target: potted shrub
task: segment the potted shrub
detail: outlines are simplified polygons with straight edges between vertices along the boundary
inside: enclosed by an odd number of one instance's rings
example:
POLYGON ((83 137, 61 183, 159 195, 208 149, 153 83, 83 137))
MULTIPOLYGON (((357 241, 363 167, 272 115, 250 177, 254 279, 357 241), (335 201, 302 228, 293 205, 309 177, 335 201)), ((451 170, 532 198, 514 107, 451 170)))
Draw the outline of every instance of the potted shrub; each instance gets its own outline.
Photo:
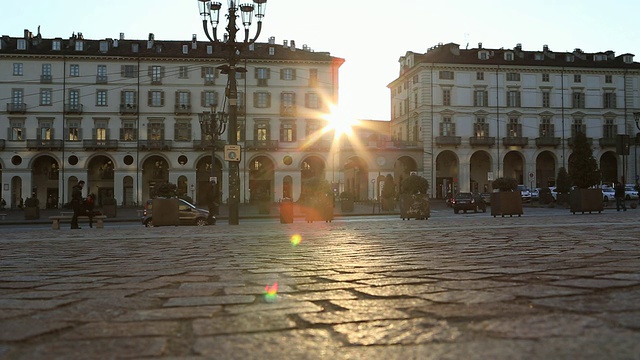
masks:
POLYGON ((24 203, 24 209, 25 219, 29 220, 34 219, 39 219, 40 216, 39 211, 39 201, 34 195, 33 197, 27 198, 24 203))
POLYGON ((551 191, 548 187, 544 187, 539 190, 539 203, 544 205, 549 204, 553 202, 553 197, 551 193, 551 191))
POLYGON ((320 221, 324 221, 329 222, 333 220, 333 192, 329 183, 326 179, 314 178, 307 181, 305 191, 307 197, 305 211, 305 217, 307 222, 320 221))
POLYGON ((523 214, 522 199, 520 191, 516 191, 518 183, 516 179, 511 177, 498 177, 492 183, 492 187, 494 191, 491 195, 491 214, 494 218, 499 215, 503 217, 507 215, 511 216, 516 215, 520 216, 523 214), (496 193, 495 190, 499 190, 496 193))
POLYGON ((258 208, 259 214, 270 214, 271 200, 269 196, 266 192, 260 192, 256 197, 256 201, 258 205, 258 208))
POLYGON ((383 186, 381 195, 382 199, 382 210, 387 211, 391 211, 395 209, 395 200, 396 193, 394 180, 392 175, 388 174, 385 179, 383 186))
POLYGON ((353 212, 354 210, 354 196, 351 192, 345 191, 340 194, 341 207, 341 211, 344 212, 353 212))
POLYGON ((572 156, 569 159, 569 174, 573 184, 576 188, 570 191, 570 211, 574 214, 577 212, 589 212, 598 211, 599 213, 603 210, 602 189, 594 187, 600 183, 600 172, 598 168, 597 162, 593 155, 591 144, 587 140, 586 136, 583 132, 578 132, 575 137, 572 156))
POLYGON ((567 172, 564 167, 560 167, 557 174, 556 183, 556 189, 557 197, 556 202, 559 204, 569 204, 569 196, 571 189, 571 181, 567 172))
POLYGON ((429 183, 427 179, 417 175, 411 175, 404 179, 401 184, 400 205, 400 211, 402 219, 414 217, 416 218, 427 219, 430 217, 430 205, 428 199, 428 195, 429 183))
POLYGON ((157 195, 152 202, 152 221, 154 226, 175 226, 179 225, 179 200, 177 197, 177 186, 172 183, 163 183, 158 186, 156 194, 157 195))
POLYGON ((117 216, 117 202, 115 198, 113 197, 107 197, 102 200, 102 214, 110 218, 113 218, 117 216))

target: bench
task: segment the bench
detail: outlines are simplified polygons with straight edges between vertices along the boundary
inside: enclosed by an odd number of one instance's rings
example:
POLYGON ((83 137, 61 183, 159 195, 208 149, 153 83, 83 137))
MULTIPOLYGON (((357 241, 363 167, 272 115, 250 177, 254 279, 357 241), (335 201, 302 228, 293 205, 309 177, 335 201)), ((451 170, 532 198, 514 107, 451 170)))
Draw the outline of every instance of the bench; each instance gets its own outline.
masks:
MULTIPOLYGON (((52 229, 56 230, 60 229, 60 224, 62 221, 66 222, 70 222, 73 216, 65 215, 61 215, 59 216, 50 216, 49 219, 52 220, 52 229)), ((93 217, 93 220, 96 224, 96 228, 104 228, 104 221, 107 217, 103 215, 97 215, 93 217)), ((88 221, 89 217, 87 216, 78 216, 78 221, 84 220, 88 221)))
POLYGON ((0 213, 0 220, 5 220, 7 215, 8 214, 2 213, 0 213))

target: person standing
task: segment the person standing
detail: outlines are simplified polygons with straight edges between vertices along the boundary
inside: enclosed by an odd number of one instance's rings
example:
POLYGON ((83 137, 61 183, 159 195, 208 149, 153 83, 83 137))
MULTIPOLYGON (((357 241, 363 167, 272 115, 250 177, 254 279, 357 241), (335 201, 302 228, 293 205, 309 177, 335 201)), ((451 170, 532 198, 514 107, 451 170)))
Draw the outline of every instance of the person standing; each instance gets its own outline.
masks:
POLYGON ((626 211, 625 198, 626 194, 625 193, 625 186, 621 182, 617 182, 614 189, 615 190, 616 206, 618 212, 621 208, 625 211, 626 211))
POLYGON ((81 229, 78 225, 78 216, 83 214, 84 210, 82 193, 83 187, 85 183, 82 179, 72 188, 72 196, 71 203, 73 211, 73 214, 71 222, 71 229, 81 229))

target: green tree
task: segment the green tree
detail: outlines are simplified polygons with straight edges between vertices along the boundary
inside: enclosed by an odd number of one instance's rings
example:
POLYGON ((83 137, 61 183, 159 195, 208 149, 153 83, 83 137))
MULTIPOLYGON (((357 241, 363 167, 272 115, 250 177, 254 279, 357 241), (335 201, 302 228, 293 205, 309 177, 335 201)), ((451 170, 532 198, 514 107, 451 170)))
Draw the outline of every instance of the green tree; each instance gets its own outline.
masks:
POLYGON ((428 180, 420 176, 416 175, 411 175, 402 181, 402 193, 411 195, 418 194, 427 194, 429 188, 429 184, 428 180))
POLYGON ((599 184, 601 178, 596 159, 593 156, 592 146, 588 141, 585 134, 581 132, 577 132, 573 144, 573 151, 571 156, 569 159, 569 174, 572 184, 582 189, 585 189, 599 184))
POLYGON ((392 198, 396 195, 395 186, 394 180, 392 175, 388 174, 385 178, 385 179, 382 190, 382 194, 381 194, 383 198, 392 198))
POLYGON ((556 178, 556 192, 562 194, 567 194, 570 192, 571 188, 571 181, 567 172, 565 168, 564 167, 560 167, 556 178))

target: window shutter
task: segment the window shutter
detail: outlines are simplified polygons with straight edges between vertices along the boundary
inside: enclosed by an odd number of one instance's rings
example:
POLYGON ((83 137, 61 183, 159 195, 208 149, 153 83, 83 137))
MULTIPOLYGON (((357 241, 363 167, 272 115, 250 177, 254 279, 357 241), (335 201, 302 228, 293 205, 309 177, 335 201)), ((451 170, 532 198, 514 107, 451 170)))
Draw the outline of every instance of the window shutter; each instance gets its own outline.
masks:
POLYGON ((286 69, 281 69, 279 73, 280 73, 280 80, 284 80, 284 76, 285 72, 286 69))
POLYGON ((180 94, 177 90, 175 93, 175 105, 178 106, 180 105, 179 96, 180 94))
POLYGON ((148 91, 148 106, 151 106, 152 104, 152 91, 148 91))
POLYGON ((51 138, 49 139, 54 140, 55 138, 55 128, 51 128, 50 130, 50 134, 51 138))
POLYGON ((474 92, 473 106, 478 106, 478 93, 479 92, 475 91, 474 92))
POLYGON ((256 92, 254 92, 253 95, 253 107, 256 108, 258 107, 258 97, 256 92))
POLYGON ((297 126, 295 122, 293 122, 292 125, 292 141, 297 141, 297 130, 296 132, 297 126))
POLYGON ((617 108, 617 102, 616 98, 617 100, 617 95, 616 93, 612 93, 611 108, 617 108))
POLYGON ((125 65, 121 65, 121 77, 125 77, 125 65))
POLYGON ((268 68, 266 69, 267 73, 267 79, 270 79, 270 68, 268 68))
POLYGON ((166 67, 162 66, 160 68, 160 77, 162 80, 165 76, 165 68, 166 67))
POLYGON ((119 139, 120 141, 124 140, 124 130, 125 130, 124 128, 120 128, 119 131, 119 139))
POLYGON ((106 140, 109 140, 110 138, 110 129, 106 129, 106 140))
POLYGON ((120 104, 122 105, 126 105, 125 102, 125 91, 121 91, 120 94, 120 104))
MULTIPOLYGON (((63 129, 63 141, 65 140, 69 140, 69 128, 65 127, 63 129)), ((8 139, 10 139, 9 137, 8 139)))
POLYGON ((271 94, 269 93, 267 93, 267 107, 270 108, 271 106, 271 94))
POLYGON ((296 69, 292 69, 292 80, 296 80, 296 69))
POLYGON ((162 91, 160 92, 161 96, 161 106, 164 106, 165 97, 164 95, 164 91, 162 91))
POLYGON ((486 91, 483 91, 484 95, 484 102, 483 106, 488 106, 488 99, 489 99, 488 95, 488 91, 484 90, 486 91))
POLYGON ((271 127, 269 123, 267 121, 266 126, 266 140, 271 140, 271 134, 270 136, 271 131, 271 127))
POLYGON ((257 79, 258 79, 259 73, 258 68, 254 68, 254 78, 257 79))
POLYGON ((296 106, 296 95, 294 92, 292 95, 292 106, 296 106))
POLYGON ((451 128, 450 134, 447 135, 451 136, 455 136, 456 132, 456 128, 455 123, 451 123, 451 125, 450 130, 451 128))
POLYGON ((205 78, 206 72, 206 68, 207 67, 203 66, 201 68, 201 78, 205 78))
POLYGON ((206 106, 205 100, 206 98, 206 94, 203 90, 203 92, 201 92, 201 106, 204 107, 206 106))
POLYGON ((92 130, 92 138, 94 141, 97 137, 96 129, 94 127, 92 130))
POLYGON ((286 124, 282 123, 280 125, 280 141, 282 142, 286 140, 285 137, 285 125, 286 124))
POLYGON ((138 101, 137 96, 138 95, 137 91, 133 91, 133 97, 134 105, 138 106, 137 105, 138 101))
POLYGON ((148 66, 148 77, 152 78, 153 75, 152 66, 148 66))

